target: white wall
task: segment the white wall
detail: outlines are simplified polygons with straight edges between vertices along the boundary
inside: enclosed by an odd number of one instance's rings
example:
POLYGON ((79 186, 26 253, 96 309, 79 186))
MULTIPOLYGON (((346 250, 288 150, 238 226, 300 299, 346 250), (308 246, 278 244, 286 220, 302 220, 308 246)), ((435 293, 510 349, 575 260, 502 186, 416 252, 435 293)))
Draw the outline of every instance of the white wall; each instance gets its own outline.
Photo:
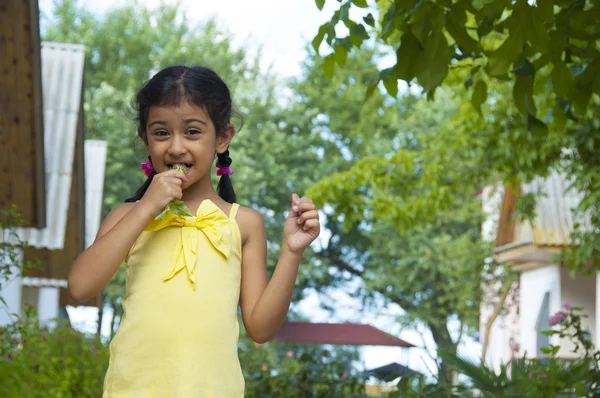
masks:
MULTIPOLYGON (((12 314, 20 314, 21 308, 21 279, 17 270, 16 268, 12 271, 12 275, 10 278, 10 282, 3 286, 2 290, 0 291, 0 295, 5 301, 8 308, 4 308, 4 304, 0 303, 0 326, 3 326, 12 323, 15 319, 12 314)), ((3 264, 8 264, 9 259, 0 259, 3 264)), ((20 261, 19 257, 16 261, 20 261)))
MULTIPOLYGON (((576 274, 575 279, 570 278, 568 267, 562 267, 561 274, 561 304, 567 302, 576 307, 583 307, 586 318, 582 318, 582 326, 584 330, 588 330, 592 335, 592 341, 597 342, 596 319, 596 276, 586 277, 580 274, 576 274)), ((559 353, 562 356, 573 357, 573 345, 566 341, 561 341, 561 349, 559 353)))
MULTIPOLYGON (((512 291, 507 298, 502 312, 496 319, 490 330, 489 340, 486 355, 486 363, 489 368, 499 371, 502 365, 506 365, 514 354, 511 347, 511 340, 518 345, 520 344, 519 304, 514 290, 518 289, 518 284, 513 284, 512 291)), ((481 308, 480 323, 480 342, 483 343, 485 331, 485 327, 493 311, 493 305, 487 304, 482 304, 481 308)))
MULTIPOLYGON (((520 298, 519 302, 520 318, 520 327, 521 333, 520 339, 521 353, 527 354, 527 357, 535 357, 537 353, 537 321, 545 293, 550 292, 549 312, 550 316, 561 309, 561 269, 557 264, 529 271, 522 272, 520 278, 520 298)), ((552 341, 553 345, 559 342, 552 341)))

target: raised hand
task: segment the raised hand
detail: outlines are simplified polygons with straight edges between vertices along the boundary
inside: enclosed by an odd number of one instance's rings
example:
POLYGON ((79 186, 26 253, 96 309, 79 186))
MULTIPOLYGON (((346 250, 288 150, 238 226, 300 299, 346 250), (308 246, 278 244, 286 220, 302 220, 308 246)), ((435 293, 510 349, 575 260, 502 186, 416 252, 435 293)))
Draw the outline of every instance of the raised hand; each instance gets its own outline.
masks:
POLYGON ((177 200, 181 199, 183 195, 183 191, 182 187, 183 183, 187 181, 185 174, 180 171, 172 169, 155 175, 151 183, 140 202, 140 204, 147 208, 149 213, 153 218, 159 215, 172 200, 177 200))
POLYGON ((284 227, 282 248, 284 248, 295 254, 301 254, 319 235, 320 231, 319 214, 311 198, 300 198, 295 192, 292 196, 292 201, 291 210, 289 214, 284 227))

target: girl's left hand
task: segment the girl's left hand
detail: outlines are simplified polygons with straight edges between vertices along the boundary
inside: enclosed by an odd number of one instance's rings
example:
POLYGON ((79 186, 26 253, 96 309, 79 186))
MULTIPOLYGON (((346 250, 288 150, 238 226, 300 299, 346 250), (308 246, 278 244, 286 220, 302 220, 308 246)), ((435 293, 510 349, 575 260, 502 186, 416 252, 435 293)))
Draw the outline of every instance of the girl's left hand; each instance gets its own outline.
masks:
POLYGON ((320 232, 319 214, 312 200, 308 198, 301 198, 296 194, 292 194, 292 206, 284 227, 283 236, 283 242, 282 247, 287 249, 294 254, 301 254, 318 236, 320 232))

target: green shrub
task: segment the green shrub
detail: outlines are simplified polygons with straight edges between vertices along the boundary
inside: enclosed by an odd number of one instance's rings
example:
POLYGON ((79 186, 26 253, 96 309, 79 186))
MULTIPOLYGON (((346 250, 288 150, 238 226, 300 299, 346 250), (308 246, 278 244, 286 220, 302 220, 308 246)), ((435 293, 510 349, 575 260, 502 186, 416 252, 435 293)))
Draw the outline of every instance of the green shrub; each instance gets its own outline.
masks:
POLYGON ((87 336, 62 323, 51 329, 40 324, 35 316, 22 319, 7 327, 0 328, 1 341, 0 346, 0 397, 38 398, 71 398, 100 397, 102 393, 102 385, 108 362, 108 348, 95 336, 87 336))

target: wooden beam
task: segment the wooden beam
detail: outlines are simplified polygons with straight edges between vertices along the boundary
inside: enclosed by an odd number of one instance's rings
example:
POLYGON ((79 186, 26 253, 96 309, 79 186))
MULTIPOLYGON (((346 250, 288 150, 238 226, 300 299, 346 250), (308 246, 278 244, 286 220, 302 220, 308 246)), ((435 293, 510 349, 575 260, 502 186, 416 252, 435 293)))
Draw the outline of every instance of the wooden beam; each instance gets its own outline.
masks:
POLYGON ((2 53, 0 60, 0 146, 2 153, 0 160, 0 209, 8 209, 13 203, 29 227, 44 228, 46 223, 45 207, 46 199, 43 130, 43 117, 41 71, 41 56, 39 26, 39 13, 37 0, 3 0, 0 4, 0 46, 2 53))

